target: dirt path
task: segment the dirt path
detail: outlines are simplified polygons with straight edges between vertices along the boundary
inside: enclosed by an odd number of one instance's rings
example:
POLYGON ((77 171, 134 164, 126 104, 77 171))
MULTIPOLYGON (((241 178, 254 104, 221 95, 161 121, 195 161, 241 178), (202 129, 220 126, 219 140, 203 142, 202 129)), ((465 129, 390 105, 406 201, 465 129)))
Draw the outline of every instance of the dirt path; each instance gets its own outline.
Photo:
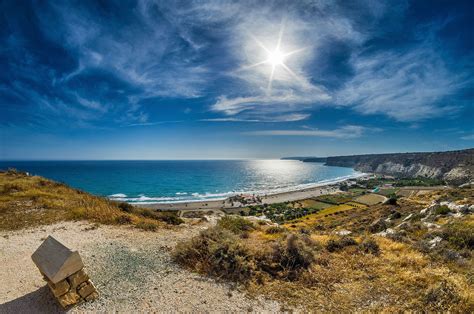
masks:
POLYGON ((86 266, 87 271, 101 293, 101 298, 95 302, 83 304, 73 309, 72 312, 97 311, 122 311, 194 312, 225 311, 240 312, 245 311, 274 312, 279 310, 279 305, 274 301, 249 299, 244 293, 225 284, 194 274, 175 265, 170 258, 170 252, 178 240, 192 236, 208 225, 184 226, 176 230, 160 230, 154 233, 140 231, 126 227, 102 226, 96 229, 90 224, 83 222, 67 222, 59 224, 14 232, 0 232, 0 276, 2 283, 0 287, 0 313, 47 313, 62 312, 52 297, 30 257, 33 252, 48 235, 52 235, 67 246, 80 252, 86 266))

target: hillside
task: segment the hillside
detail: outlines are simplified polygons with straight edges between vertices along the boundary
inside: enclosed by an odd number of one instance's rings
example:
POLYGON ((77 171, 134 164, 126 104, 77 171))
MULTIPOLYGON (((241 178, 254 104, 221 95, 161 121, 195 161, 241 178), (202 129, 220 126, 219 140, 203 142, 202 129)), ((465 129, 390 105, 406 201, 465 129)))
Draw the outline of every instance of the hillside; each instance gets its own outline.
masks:
POLYGON ((160 227, 182 223, 175 213, 152 211, 145 209, 138 209, 126 203, 114 202, 102 197, 95 196, 60 183, 38 176, 31 176, 15 170, 0 172, 0 230, 13 230, 66 221, 87 220, 94 223, 124 225, 129 225, 148 230, 155 230, 160 227))
MULTIPOLYGON (((436 152, 407 153, 375 154, 327 157, 326 161, 326 165, 330 166, 349 167, 362 172, 377 173, 402 177, 425 177, 429 178, 442 179, 451 184, 458 185, 469 182, 474 181, 474 149, 467 149, 458 151, 436 152)), ((308 158, 303 160, 305 162, 320 162, 319 159, 308 158)))
POLYGON ((29 257, 46 236, 52 235, 80 252, 85 264, 101 295, 99 300, 76 307, 77 312, 136 311, 150 312, 159 311, 210 312, 214 311, 251 312, 286 312, 294 310, 317 312, 417 311, 421 308, 435 312, 472 312, 474 308, 473 282, 474 216, 474 188, 462 188, 394 186, 380 190, 380 194, 369 193, 373 186, 381 183, 362 179, 346 191, 293 202, 254 205, 239 209, 242 217, 209 211, 198 211, 182 220, 175 214, 136 208, 123 203, 116 203, 41 177, 10 171, 0 173, 0 274, 8 285, 0 285, 0 313, 61 312, 29 257))
POLYGON ((245 217, 231 216, 222 217, 215 227, 208 228, 192 239, 179 243, 174 252, 174 259, 185 267, 203 274, 241 284, 253 295, 263 295, 306 312, 410 312, 414 311, 468 313, 474 311, 473 276, 474 222, 472 212, 474 208, 473 188, 432 190, 411 189, 408 197, 391 197, 392 201, 384 204, 368 205, 377 194, 365 193, 359 187, 343 193, 323 196, 308 200, 254 207, 240 213, 245 217), (281 221, 278 225, 269 223, 265 216, 273 221, 281 221), (262 217, 257 221, 253 215, 262 217))

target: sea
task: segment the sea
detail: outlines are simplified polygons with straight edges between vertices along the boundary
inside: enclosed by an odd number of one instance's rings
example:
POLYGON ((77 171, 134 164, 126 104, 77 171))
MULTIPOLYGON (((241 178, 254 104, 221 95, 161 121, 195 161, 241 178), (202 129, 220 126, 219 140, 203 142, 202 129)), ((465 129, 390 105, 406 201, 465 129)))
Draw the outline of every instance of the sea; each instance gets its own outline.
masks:
POLYGON ((340 181, 349 178, 360 176, 362 174, 350 168, 326 166, 322 163, 308 163, 295 160, 172 160, 138 161, 126 160, 128 161, 0 161, 0 169, 14 168, 61 182, 65 183, 73 187, 93 194, 107 197, 114 200, 140 204, 214 200, 222 199, 241 193, 262 195, 308 188, 340 181))

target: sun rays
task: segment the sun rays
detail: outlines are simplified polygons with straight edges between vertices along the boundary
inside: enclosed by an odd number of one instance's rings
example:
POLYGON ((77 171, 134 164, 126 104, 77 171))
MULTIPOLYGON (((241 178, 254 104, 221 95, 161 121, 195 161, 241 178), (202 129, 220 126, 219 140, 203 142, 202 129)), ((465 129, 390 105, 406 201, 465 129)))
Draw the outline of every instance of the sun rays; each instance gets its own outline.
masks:
POLYGON ((282 44, 283 40, 284 28, 284 24, 282 21, 276 44, 273 49, 267 45, 266 45, 254 35, 250 34, 250 36, 254 41, 266 54, 266 58, 255 63, 243 67, 239 70, 247 70, 249 69, 263 66, 270 67, 269 75, 266 90, 267 94, 270 95, 271 93, 272 85, 277 71, 282 70, 288 73, 292 77, 298 81, 303 81, 285 62, 290 57, 297 53, 301 52, 307 48, 302 48, 296 49, 286 52, 282 44))

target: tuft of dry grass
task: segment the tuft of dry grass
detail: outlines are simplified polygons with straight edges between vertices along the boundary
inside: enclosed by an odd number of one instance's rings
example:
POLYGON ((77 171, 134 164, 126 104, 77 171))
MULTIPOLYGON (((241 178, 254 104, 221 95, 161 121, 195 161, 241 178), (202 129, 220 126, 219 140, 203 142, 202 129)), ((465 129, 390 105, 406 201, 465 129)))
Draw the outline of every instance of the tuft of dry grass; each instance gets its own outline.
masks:
MULTIPOLYGON (((136 208, 129 204, 113 202, 105 198, 95 196, 76 189, 71 188, 64 184, 56 182, 37 176, 29 176, 20 172, 10 170, 5 172, 0 172, 0 230, 13 230, 49 224, 67 220, 88 220, 92 222, 104 224, 128 224, 139 227, 144 224, 153 225, 157 228, 172 224, 178 224, 182 222, 176 213, 166 212, 156 212, 146 209, 136 208)), ((146 228, 151 231, 154 228, 146 228)))

